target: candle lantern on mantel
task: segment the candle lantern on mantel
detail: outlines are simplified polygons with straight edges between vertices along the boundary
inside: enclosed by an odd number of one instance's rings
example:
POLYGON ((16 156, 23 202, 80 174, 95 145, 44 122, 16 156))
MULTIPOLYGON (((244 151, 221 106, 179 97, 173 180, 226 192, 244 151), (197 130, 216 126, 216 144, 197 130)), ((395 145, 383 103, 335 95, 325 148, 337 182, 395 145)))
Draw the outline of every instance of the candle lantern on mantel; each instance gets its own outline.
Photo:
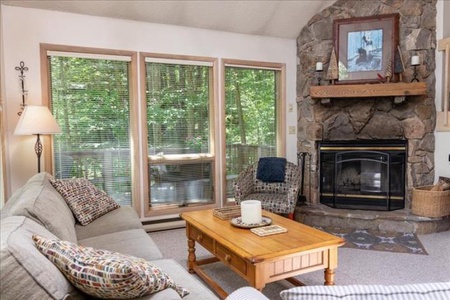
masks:
POLYGON ((315 69, 317 76, 318 86, 322 85, 321 84, 322 75, 323 69, 323 63, 319 60, 316 62, 315 69))

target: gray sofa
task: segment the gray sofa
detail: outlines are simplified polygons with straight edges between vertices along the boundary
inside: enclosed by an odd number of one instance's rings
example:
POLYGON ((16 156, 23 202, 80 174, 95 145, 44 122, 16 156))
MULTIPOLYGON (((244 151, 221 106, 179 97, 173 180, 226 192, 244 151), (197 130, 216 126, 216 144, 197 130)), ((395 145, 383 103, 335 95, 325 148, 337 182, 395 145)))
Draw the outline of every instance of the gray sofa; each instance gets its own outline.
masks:
MULTIPOLYGON (((8 200, 1 212, 1 246, 0 299, 89 299, 87 295, 82 293, 73 286, 54 265, 37 250, 31 238, 33 234, 49 238, 57 238, 86 246, 108 250, 143 258, 150 261, 171 276, 176 283, 188 289, 191 293, 182 299, 219 299, 214 294, 173 259, 165 259, 155 243, 145 231, 142 226, 135 211, 130 207, 121 207, 102 216, 86 226, 82 226, 77 223, 70 209, 62 197, 53 187, 50 182, 51 175, 44 173, 39 173, 33 177, 8 200)), ((180 299, 179 295, 171 288, 138 299, 180 299)))

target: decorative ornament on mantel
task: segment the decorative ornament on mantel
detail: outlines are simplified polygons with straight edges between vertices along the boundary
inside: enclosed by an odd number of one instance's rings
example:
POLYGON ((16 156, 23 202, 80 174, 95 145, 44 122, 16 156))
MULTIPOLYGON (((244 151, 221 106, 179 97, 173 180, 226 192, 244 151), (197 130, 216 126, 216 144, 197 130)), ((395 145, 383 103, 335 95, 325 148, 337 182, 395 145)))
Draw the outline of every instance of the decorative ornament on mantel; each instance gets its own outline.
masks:
POLYGON ((394 59, 394 73, 398 75, 398 82, 403 82, 402 74, 405 69, 403 60, 399 46, 397 46, 397 50, 394 59))
POLYGON ((390 83, 390 82, 392 75, 392 63, 391 58, 389 58, 386 63, 385 74, 386 82, 389 83, 390 83))
POLYGON ((335 80, 339 79, 338 78, 338 67, 335 50, 333 46, 328 69, 327 74, 327 78, 333 86, 335 84, 335 80))

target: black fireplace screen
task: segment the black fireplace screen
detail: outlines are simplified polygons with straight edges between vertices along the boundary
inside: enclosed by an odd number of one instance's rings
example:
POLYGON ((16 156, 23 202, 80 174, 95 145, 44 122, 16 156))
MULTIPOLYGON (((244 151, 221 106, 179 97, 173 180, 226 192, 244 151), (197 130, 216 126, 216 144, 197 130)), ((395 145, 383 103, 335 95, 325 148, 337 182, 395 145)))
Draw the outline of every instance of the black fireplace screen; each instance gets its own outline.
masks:
POLYGON ((407 151, 407 142, 403 140, 371 140, 369 141, 337 141, 321 142, 319 146, 320 162, 320 202, 326 205, 337 208, 365 209, 370 210, 392 210, 404 208, 405 200, 405 163, 407 151))

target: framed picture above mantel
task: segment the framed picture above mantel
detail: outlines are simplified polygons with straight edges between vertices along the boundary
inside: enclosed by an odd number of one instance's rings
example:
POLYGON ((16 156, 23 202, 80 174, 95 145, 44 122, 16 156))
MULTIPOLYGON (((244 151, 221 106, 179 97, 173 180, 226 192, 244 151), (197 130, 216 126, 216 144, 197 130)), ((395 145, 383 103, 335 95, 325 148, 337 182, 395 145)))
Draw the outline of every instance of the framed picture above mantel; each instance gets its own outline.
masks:
POLYGON ((334 36, 334 41, 338 66, 338 79, 335 84, 378 83, 388 77, 391 82, 396 82, 393 66, 398 43, 399 29, 399 14, 382 15, 334 20, 333 26, 334 36))

